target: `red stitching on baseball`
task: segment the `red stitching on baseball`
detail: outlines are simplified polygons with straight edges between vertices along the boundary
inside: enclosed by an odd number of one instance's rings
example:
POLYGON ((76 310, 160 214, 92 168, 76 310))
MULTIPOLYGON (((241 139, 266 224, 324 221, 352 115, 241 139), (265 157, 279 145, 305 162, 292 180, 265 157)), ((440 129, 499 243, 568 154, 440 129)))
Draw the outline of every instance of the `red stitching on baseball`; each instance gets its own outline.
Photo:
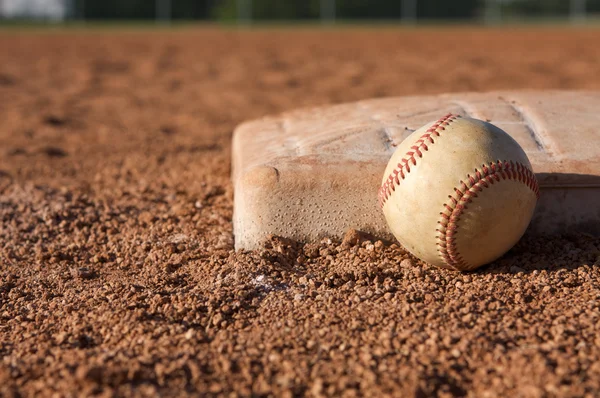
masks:
POLYGON ((434 123, 411 147, 411 151, 407 152, 387 178, 380 188, 378 192, 379 203, 382 208, 387 200, 395 190, 396 186, 400 185, 400 180, 405 179, 406 174, 410 172, 410 162, 413 166, 417 164, 417 157, 420 158, 423 156, 423 151, 429 150, 428 146, 435 143, 433 137, 440 137, 439 131, 442 130, 452 122, 462 116, 451 114, 447 114, 434 123))
POLYGON ((457 225, 464 210, 473 198, 477 197, 477 193, 501 180, 516 180, 522 182, 534 192, 539 199, 539 186, 534 173, 523 164, 506 161, 491 162, 489 168, 483 163, 481 171, 476 169, 474 176, 468 175, 466 183, 461 181, 462 190, 455 188, 456 198, 449 196, 450 202, 443 204, 444 210, 440 214, 442 219, 437 223, 441 226, 435 230, 438 232, 437 241, 438 251, 441 257, 448 266, 457 269, 468 269, 469 266, 459 253, 456 244, 457 225))

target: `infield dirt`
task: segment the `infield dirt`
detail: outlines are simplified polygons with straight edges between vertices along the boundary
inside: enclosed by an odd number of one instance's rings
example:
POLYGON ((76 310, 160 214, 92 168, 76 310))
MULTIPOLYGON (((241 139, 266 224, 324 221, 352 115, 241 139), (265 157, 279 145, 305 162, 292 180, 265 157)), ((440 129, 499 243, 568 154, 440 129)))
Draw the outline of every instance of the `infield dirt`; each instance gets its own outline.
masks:
POLYGON ((387 96, 504 89, 600 89, 600 30, 539 27, 506 29, 460 28, 378 29, 272 29, 244 30, 204 28, 169 31, 118 31, 0 32, 0 396, 158 395, 293 396, 598 396, 600 392, 600 239, 581 234, 542 239, 526 238, 500 260, 476 272, 464 274, 437 269, 415 260, 397 245, 378 242, 351 230, 343 242, 320 241, 304 245, 274 238, 262 251, 234 252, 231 220, 233 191, 229 180, 231 132, 239 122, 294 108, 387 96))

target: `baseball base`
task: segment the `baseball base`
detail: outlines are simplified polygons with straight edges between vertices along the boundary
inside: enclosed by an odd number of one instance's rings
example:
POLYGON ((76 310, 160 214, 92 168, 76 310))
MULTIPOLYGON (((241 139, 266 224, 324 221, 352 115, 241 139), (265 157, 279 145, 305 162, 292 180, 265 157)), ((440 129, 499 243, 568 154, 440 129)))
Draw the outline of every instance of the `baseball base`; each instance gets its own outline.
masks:
POLYGON ((538 184, 530 163, 524 151, 516 141, 501 129, 489 123, 474 119, 449 114, 435 122, 427 124, 413 133, 400 144, 388 163, 379 192, 379 201, 390 229, 401 244, 414 255, 436 266, 457 270, 471 270, 499 258, 521 238, 530 222, 539 196, 538 184))

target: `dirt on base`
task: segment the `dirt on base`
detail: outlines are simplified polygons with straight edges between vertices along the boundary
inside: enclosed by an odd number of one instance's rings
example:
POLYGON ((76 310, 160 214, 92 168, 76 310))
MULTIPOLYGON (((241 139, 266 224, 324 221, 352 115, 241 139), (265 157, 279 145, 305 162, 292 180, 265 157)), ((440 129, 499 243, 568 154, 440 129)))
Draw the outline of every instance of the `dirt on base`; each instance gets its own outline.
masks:
POLYGON ((0 395, 5 396, 182 396, 456 396, 489 397, 596 396, 600 395, 600 239, 583 235, 558 236, 552 239, 524 239, 502 259, 474 273, 463 274, 437 269, 417 261, 402 249, 353 232, 342 242, 323 241, 303 245, 275 238, 260 251, 234 252, 232 230, 232 189, 229 178, 231 132, 241 121, 299 107, 399 95, 529 88, 600 89, 600 30, 551 28, 487 29, 482 28, 225 30, 200 28, 174 31, 68 31, 45 34, 10 30, 0 33, 0 395))

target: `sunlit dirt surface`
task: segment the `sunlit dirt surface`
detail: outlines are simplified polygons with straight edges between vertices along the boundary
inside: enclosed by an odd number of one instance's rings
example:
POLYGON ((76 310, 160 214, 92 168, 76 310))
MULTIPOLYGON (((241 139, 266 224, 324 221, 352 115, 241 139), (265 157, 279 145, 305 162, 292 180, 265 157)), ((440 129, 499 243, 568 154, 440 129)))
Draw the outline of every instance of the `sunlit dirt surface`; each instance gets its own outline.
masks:
POLYGON ((500 260, 474 273, 462 274, 436 269, 411 258, 402 248, 350 233, 344 242, 322 241, 304 245, 275 239, 259 252, 234 252, 231 220, 233 192, 229 177, 231 133, 239 122, 294 108, 388 96, 505 89, 600 89, 600 30, 540 27, 507 29, 459 28, 380 29, 354 28, 316 30, 305 28, 247 30, 207 28, 168 30, 69 30, 52 32, 6 30, 0 32, 0 396, 119 394, 123 395, 342 396, 597 396, 600 392, 600 239, 583 235, 558 236, 552 239, 526 239, 500 260))

